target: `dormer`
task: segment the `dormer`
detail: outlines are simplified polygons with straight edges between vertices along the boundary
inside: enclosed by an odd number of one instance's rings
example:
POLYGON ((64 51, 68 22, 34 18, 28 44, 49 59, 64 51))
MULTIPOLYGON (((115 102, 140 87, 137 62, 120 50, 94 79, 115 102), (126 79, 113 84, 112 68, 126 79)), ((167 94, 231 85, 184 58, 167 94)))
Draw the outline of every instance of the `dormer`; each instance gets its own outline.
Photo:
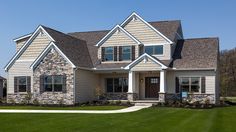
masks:
POLYGON ((143 51, 141 51, 153 56, 154 56, 161 60, 167 60, 171 59, 171 44, 172 46, 173 42, 155 28, 143 19, 138 15, 136 13, 132 13, 121 25, 124 29, 140 41, 144 46, 143 51))
POLYGON ((142 45, 140 41, 139 41, 129 33, 123 29, 123 28, 118 25, 116 25, 103 39, 98 42, 96 46, 98 46, 98 59, 99 59, 103 62, 101 63, 118 62, 130 62, 132 61, 139 56, 139 46, 142 45))

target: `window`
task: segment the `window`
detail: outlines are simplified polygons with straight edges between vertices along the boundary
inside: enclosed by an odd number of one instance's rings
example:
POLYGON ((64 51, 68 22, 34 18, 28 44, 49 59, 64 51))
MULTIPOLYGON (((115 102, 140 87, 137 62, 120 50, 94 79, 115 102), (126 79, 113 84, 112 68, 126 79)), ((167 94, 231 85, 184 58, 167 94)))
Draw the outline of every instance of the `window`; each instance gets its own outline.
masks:
POLYGON ((128 92, 128 78, 107 78, 106 81, 107 92, 128 92))
POLYGON ((152 83, 150 84, 155 84, 159 83, 158 78, 151 78, 150 82, 152 83))
POLYGON ((18 91, 21 92, 26 92, 27 86, 27 79, 24 75, 24 77, 19 77, 17 78, 18 84, 17 82, 18 87, 18 91))
POLYGON ((54 75, 52 76, 44 76, 44 90, 47 92, 60 92, 62 91, 63 83, 63 76, 61 75, 54 75))
POLYGON ((145 46, 145 53, 149 54, 150 55, 162 55, 163 53, 163 45, 158 45, 154 46, 145 46))
POLYGON ((180 79, 180 86, 182 90, 182 92, 201 92, 199 91, 200 89, 200 77, 183 77, 181 78, 180 79))
POLYGON ((114 57, 113 56, 114 52, 114 48, 112 47, 105 47, 104 54, 105 61, 113 61, 114 57))
POLYGON ((121 53, 122 51, 122 60, 131 60, 131 47, 129 46, 123 46, 122 49, 121 53))
POLYGON ((14 92, 30 92, 31 84, 31 77, 29 76, 16 76, 18 77, 14 77, 14 92))

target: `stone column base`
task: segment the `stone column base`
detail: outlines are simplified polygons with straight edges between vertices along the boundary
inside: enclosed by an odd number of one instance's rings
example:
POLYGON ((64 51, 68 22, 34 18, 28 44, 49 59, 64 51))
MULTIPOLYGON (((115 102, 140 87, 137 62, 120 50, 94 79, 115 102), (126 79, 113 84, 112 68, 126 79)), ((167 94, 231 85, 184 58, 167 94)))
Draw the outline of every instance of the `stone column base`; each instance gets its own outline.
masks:
POLYGON ((138 98, 137 93, 127 93, 127 98, 129 101, 133 101, 137 99, 138 98))
POLYGON ((165 102, 166 100, 166 93, 159 93, 159 101, 161 102, 165 102))

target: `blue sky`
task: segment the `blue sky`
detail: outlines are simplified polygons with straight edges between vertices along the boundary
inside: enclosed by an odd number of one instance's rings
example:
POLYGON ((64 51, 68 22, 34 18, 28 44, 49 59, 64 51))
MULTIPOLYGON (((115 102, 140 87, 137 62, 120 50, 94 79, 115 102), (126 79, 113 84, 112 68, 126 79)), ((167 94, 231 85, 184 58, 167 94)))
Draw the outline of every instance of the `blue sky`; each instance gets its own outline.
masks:
POLYGON ((186 38, 205 37, 220 37, 220 46, 221 50, 236 47, 236 14, 236 1, 224 0, 199 0, 195 1, 185 0, 161 0, 163 1, 155 0, 92 0, 60 0, 56 1, 52 0, 51 1, 47 0, 34 1, 30 0, 18 1, 14 0, 0 1, 0 71, 0 75, 6 76, 5 75, 3 68, 14 54, 15 52, 15 45, 13 39, 22 35, 33 32, 38 25, 42 24, 66 33, 71 32, 96 30, 111 29, 114 25, 119 24, 129 15, 134 11, 137 13, 147 21, 181 20, 185 39, 186 38))

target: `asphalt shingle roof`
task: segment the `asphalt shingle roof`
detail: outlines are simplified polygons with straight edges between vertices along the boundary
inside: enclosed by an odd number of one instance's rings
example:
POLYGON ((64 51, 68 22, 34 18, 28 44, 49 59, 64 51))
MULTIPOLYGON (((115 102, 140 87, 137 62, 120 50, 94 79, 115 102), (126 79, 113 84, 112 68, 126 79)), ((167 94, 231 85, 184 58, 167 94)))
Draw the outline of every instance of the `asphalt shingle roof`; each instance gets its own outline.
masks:
POLYGON ((178 69, 182 69, 207 68, 215 68, 217 67, 217 63, 219 48, 219 39, 217 38, 194 38, 196 39, 191 39, 179 40, 176 47, 173 57, 173 60, 170 66, 178 69))

